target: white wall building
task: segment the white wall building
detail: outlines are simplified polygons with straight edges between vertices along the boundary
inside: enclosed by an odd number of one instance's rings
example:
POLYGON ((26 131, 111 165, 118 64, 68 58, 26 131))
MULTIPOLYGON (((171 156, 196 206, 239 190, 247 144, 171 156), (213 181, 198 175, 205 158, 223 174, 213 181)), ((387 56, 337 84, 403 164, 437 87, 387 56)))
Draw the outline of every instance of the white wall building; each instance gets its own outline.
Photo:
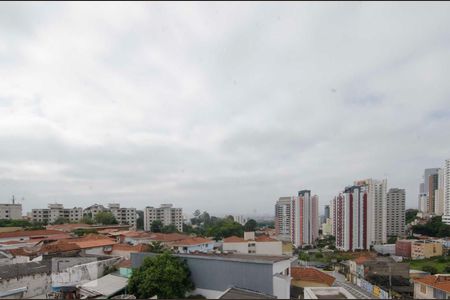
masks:
POLYGON ((280 197, 278 201, 276 202, 275 207, 275 229, 277 237, 281 240, 290 241, 290 226, 291 228, 290 217, 291 197, 280 197))
POLYGON ((59 218, 64 218, 72 222, 78 222, 82 220, 83 214, 83 209, 80 207, 68 208, 64 208, 62 204, 53 203, 55 204, 48 204, 48 208, 44 209, 32 209, 31 217, 33 221, 40 222, 49 223, 53 223, 59 218))
POLYGON ((362 186, 367 186, 368 207, 367 209, 368 221, 367 226, 368 240, 373 244, 383 244, 387 242, 387 203, 386 199, 387 191, 387 179, 377 180, 371 179, 360 180, 355 182, 355 185, 362 186))
POLYGON ((183 217, 181 208, 173 208, 173 204, 162 204, 159 208, 151 207, 146 207, 144 211, 144 231, 150 231, 152 222, 158 220, 160 220, 164 226, 172 224, 176 227, 178 231, 183 232, 183 217))
POLYGON ((223 250, 225 252, 231 252, 244 254, 267 255, 282 255, 282 242, 271 238, 266 236, 255 237, 255 232, 245 232, 244 238, 233 236, 234 237, 225 238, 222 244, 223 250))
POLYGON ((405 233, 405 190, 403 189, 392 188, 388 192, 386 196, 387 202, 387 236, 403 236, 405 233))
POLYGON ((130 225, 132 230, 136 230, 137 222, 137 215, 136 208, 121 208, 119 203, 112 203, 107 207, 109 207, 109 211, 112 213, 119 224, 126 224, 130 225))
POLYGON ((444 192, 443 194, 444 200, 443 206, 444 214, 441 220, 445 223, 450 225, 450 159, 445 160, 444 170, 443 168, 444 192))
POLYGON ((0 204, 0 219, 13 220, 17 220, 22 219, 22 205, 20 204, 0 204))

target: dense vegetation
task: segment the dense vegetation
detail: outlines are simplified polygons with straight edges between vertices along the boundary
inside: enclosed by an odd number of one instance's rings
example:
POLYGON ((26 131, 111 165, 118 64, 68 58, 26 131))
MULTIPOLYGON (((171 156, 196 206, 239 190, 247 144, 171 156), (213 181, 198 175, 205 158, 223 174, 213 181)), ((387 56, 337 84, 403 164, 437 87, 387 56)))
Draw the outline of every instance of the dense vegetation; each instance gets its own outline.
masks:
POLYGON ((411 269, 421 270, 427 272, 429 272, 433 274, 440 273, 450 273, 450 258, 448 257, 443 256, 439 257, 434 257, 426 259, 418 260, 411 260, 407 261, 409 264, 411 269))
MULTIPOLYGON (((215 240, 219 240, 226 237, 235 236, 243 237, 244 230, 244 226, 234 221, 233 216, 227 216, 224 218, 219 218, 214 216, 210 216, 208 212, 204 211, 202 214, 198 209, 194 214, 194 218, 191 218, 191 225, 184 224, 183 231, 201 236, 205 236, 214 237, 215 240)), ((254 220, 250 219, 245 225, 247 226, 247 229, 256 229, 257 224, 254 220)))
POLYGON ((428 223, 424 224, 420 224, 412 226, 412 232, 416 234, 420 234, 433 237, 446 237, 450 236, 450 225, 444 224, 442 221, 442 217, 438 216, 432 218, 431 219, 428 223))
POLYGON ((111 212, 107 211, 103 211, 105 212, 99 212, 95 215, 94 220, 96 224, 109 225, 118 224, 118 223, 114 216, 111 212))
POLYGON ((128 283, 128 289, 130 293, 141 299, 147 299, 156 295, 158 299, 168 299, 185 298, 186 294, 194 289, 194 285, 191 280, 190 275, 190 271, 185 261, 166 252, 156 256, 144 258, 145 259, 141 267, 134 269, 128 283))
POLYGON ((416 209, 407 209, 405 212, 405 224, 409 224, 410 223, 416 219, 416 214, 417 216, 418 210, 416 209))
POLYGON ((0 219, 0 227, 21 227, 25 229, 26 230, 34 230, 45 229, 44 224, 39 222, 32 222, 25 220, 12 220, 0 219))
POLYGON ((171 224, 167 225, 163 225, 163 224, 160 220, 156 220, 152 222, 150 226, 150 230, 151 232, 160 233, 158 232, 165 233, 173 233, 178 232, 178 231, 175 225, 171 224))

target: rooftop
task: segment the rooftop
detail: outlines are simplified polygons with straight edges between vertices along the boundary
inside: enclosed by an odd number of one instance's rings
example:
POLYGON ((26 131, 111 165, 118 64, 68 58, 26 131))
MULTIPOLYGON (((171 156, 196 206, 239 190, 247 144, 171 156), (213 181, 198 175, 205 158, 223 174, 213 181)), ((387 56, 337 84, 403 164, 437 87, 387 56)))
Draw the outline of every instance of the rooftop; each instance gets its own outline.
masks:
POLYGON ((214 243, 214 241, 212 240, 200 237, 192 237, 177 241, 175 242, 171 245, 178 246, 191 246, 209 243, 214 243))
POLYGON ((195 254, 179 254, 178 256, 184 257, 188 257, 204 259, 221 260, 239 261, 243 262, 262 263, 274 263, 289 260, 289 257, 279 256, 262 255, 248 254, 239 254, 235 253, 227 254, 222 254, 208 253, 210 254, 202 253, 197 253, 195 254))
POLYGON ((275 296, 262 293, 246 289, 239 288, 235 287, 233 287, 228 289, 217 299, 276 299, 276 297, 275 296))
POLYGON ((450 293, 450 274, 438 274, 434 275, 430 275, 420 278, 414 279, 414 282, 422 283, 433 287, 434 288, 450 293))
POLYGON ((51 260, 44 260, 39 262, 34 262, 14 264, 1 265, 3 266, 0 269, 0 280, 13 278, 31 275, 42 273, 51 273, 51 260))
POLYGON ((51 235, 60 235, 61 233, 60 231, 56 230, 19 230, 21 231, 7 232, 0 233, 0 239, 8 238, 27 237, 47 237, 51 235))
POLYGON ((334 277, 314 268, 300 267, 292 267, 291 270, 291 276, 293 280, 307 281, 314 282, 324 283, 330 286, 334 283, 335 279, 335 277, 334 277))
POLYGON ((117 242, 107 237, 99 235, 91 234, 87 235, 87 236, 80 238, 68 240, 71 242, 69 243, 74 243, 80 247, 82 249, 98 247, 107 246, 113 245, 117 243, 117 242))

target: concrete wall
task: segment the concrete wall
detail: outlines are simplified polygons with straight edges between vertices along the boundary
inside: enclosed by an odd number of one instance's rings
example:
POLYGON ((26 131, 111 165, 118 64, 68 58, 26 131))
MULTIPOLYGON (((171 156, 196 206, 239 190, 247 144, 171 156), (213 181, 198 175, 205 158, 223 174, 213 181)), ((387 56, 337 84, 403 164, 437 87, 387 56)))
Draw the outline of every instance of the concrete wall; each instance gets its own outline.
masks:
POLYGON ((290 276, 285 276, 277 275, 273 277, 273 295, 274 295, 279 299, 289 299, 290 297, 290 276))
POLYGON ((211 243, 204 244, 198 245, 186 246, 187 250, 184 250, 185 247, 182 246, 174 247, 179 253, 192 253, 197 251, 200 252, 207 252, 212 251, 214 247, 214 243, 213 242, 211 243))
MULTIPOLYGON (((282 265, 289 267, 290 263, 287 259, 287 264, 283 263, 273 268, 272 263, 262 263, 242 262, 191 257, 181 257, 186 261, 191 272, 191 277, 197 289, 220 291, 224 291, 230 287, 234 286, 257 291, 269 294, 273 294, 273 272, 281 272, 282 265)), ((151 253, 131 253, 132 268, 140 267, 145 257, 150 257, 156 255, 151 253)))
POLYGON ((256 254, 263 255, 282 255, 282 243, 283 242, 280 241, 276 242, 256 242, 256 254))
POLYGON ((414 299, 434 299, 433 294, 433 288, 429 287, 425 285, 426 291, 425 293, 422 293, 420 289, 422 284, 420 283, 414 283, 414 299))
POLYGON ((50 274, 46 273, 40 273, 32 275, 9 279, 4 279, 0 280, 0 291, 6 291, 18 288, 27 287, 27 291, 23 295, 24 298, 28 298, 46 294, 46 293, 50 292, 51 282, 51 278, 50 274))
POLYGON ((104 253, 103 248, 105 247, 101 246, 103 247, 98 247, 94 248, 86 249, 83 250, 84 253, 90 255, 105 255, 105 251, 104 253))
POLYGON ((222 244, 223 250, 224 251, 234 251, 238 253, 248 254, 248 242, 243 242, 233 243, 225 242, 222 244))

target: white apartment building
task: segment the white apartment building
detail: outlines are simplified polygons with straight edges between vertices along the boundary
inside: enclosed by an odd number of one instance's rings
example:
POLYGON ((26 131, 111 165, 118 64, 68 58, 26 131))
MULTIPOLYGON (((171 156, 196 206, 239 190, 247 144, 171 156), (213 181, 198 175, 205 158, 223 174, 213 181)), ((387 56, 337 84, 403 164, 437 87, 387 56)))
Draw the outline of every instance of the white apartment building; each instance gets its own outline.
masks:
POLYGON ((403 236, 405 233, 405 190, 403 189, 391 188, 388 192, 386 197, 387 201, 387 236, 403 236))
POLYGON ((88 207, 83 210, 83 215, 87 215, 92 217, 93 219, 97 213, 102 212, 108 211, 109 210, 102 205, 98 204, 95 204, 88 207))
POLYGON ((444 214, 442 218, 442 221, 447 224, 450 225, 450 159, 446 159, 443 172, 444 184, 444 196, 443 194, 444 200, 444 214))
POLYGON ((181 208, 173 208, 173 204, 161 204, 160 208, 150 207, 146 207, 144 211, 144 231, 151 231, 151 225, 153 221, 160 220, 164 226, 172 224, 176 227, 178 231, 183 232, 183 217, 181 208))
POLYGON ((276 202, 275 207, 275 228, 276 234, 278 239, 286 241, 290 241, 290 228, 291 226, 290 221, 290 217, 291 197, 280 197, 278 201, 276 202))
POLYGON ((275 255, 282 256, 282 242, 271 238, 267 236, 261 236, 255 237, 255 232, 244 232, 244 238, 234 236, 223 239, 222 248, 224 252, 228 252, 244 254, 267 255, 275 255))
POLYGON ((17 204, 13 203, 15 204, 0 204, 0 219, 13 220, 17 220, 22 219, 22 206, 21 204, 17 204))
POLYGON ((247 223, 247 218, 245 218, 245 217, 241 215, 236 215, 238 216, 233 216, 234 221, 242 225, 245 225, 246 221, 247 223))
POLYGON ((387 241, 387 203, 386 199, 387 191, 387 179, 379 180, 375 180, 370 178, 370 179, 355 181, 354 185, 361 186, 367 186, 367 198, 368 206, 367 210, 368 214, 367 218, 367 228, 368 240, 373 244, 385 244, 387 241))
POLYGON ((275 206, 275 231, 279 239, 291 241, 296 247, 314 244, 318 237, 319 229, 318 202, 318 196, 316 195, 311 196, 311 190, 303 190, 298 192, 298 196, 294 197, 281 197, 277 202, 275 206))
POLYGON ((136 208, 121 208, 119 203, 112 203, 108 205, 110 213, 111 212, 112 213, 119 224, 126 224, 131 225, 134 230, 136 229, 137 223, 137 215, 136 208))
POLYGON ((48 204, 48 208, 44 209, 32 209, 31 217, 33 221, 47 223, 51 223, 55 222, 59 218, 64 218, 72 222, 78 222, 82 220, 83 214, 83 209, 80 207, 68 208, 64 208, 62 204, 55 203, 53 204, 48 204))

